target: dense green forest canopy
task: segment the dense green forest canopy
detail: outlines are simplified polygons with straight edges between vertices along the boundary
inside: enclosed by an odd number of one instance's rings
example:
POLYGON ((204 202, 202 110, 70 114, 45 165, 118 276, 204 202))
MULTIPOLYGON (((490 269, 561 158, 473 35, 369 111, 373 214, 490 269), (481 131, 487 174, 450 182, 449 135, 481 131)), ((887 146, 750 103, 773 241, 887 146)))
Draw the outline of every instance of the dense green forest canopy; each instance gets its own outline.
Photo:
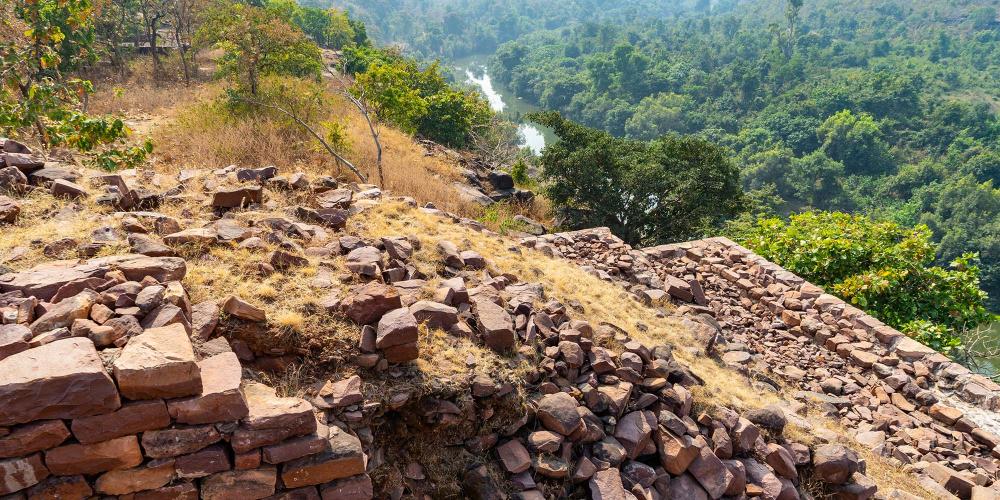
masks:
POLYGON ((500 44, 543 30, 550 30, 572 25, 584 20, 616 22, 624 22, 643 18, 672 16, 701 1, 689 0, 673 2, 650 0, 517 0, 506 1, 485 0, 300 0, 303 5, 345 9, 366 22, 373 37, 381 44, 401 46, 413 55, 428 59, 452 59, 474 54, 493 53, 500 44))
POLYGON ((755 211, 785 215, 809 209, 841 210, 912 226, 926 224, 939 244, 937 262, 943 266, 971 251, 980 255, 984 288, 995 299, 1000 296, 1000 25, 996 2, 984 0, 911 2, 907 0, 787 0, 653 2, 639 0, 546 2, 527 0, 514 1, 384 0, 377 2, 333 1, 380 28, 375 37, 386 43, 398 42, 416 55, 446 59, 473 53, 493 53, 492 75, 521 98, 576 121, 621 137, 650 140, 667 133, 695 134, 730 149, 742 174, 743 187, 759 204, 755 211))

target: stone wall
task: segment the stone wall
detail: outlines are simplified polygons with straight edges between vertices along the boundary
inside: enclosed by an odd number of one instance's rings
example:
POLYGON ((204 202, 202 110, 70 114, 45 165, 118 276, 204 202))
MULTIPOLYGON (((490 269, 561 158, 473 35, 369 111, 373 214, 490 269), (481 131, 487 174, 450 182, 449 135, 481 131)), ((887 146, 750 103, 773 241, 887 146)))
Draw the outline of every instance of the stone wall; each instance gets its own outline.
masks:
POLYGON ((372 497, 372 486, 360 440, 352 433, 318 419, 312 404, 304 399, 277 396, 273 388, 243 378, 242 364, 224 337, 211 338, 220 311, 214 303, 191 305, 180 282, 185 273, 184 259, 147 257, 132 255, 73 264, 62 262, 42 265, 26 272, 4 275, 0 306, 5 318, 0 327, 0 492, 13 498, 82 498, 110 496, 139 499, 196 498, 263 498, 282 491, 294 491, 297 498, 350 499, 372 497))
POLYGON ((763 382, 777 378, 793 389, 803 412, 818 412, 840 420, 861 444, 923 475, 926 487, 941 486, 964 498, 970 495, 974 486, 994 485, 998 470, 1000 416, 995 411, 1000 404, 1000 386, 906 336, 812 284, 727 239, 716 238, 635 250, 603 228, 524 239, 522 244, 576 261, 605 280, 617 282, 650 304, 673 301, 679 314, 703 325, 705 345, 713 342, 720 361, 763 382))

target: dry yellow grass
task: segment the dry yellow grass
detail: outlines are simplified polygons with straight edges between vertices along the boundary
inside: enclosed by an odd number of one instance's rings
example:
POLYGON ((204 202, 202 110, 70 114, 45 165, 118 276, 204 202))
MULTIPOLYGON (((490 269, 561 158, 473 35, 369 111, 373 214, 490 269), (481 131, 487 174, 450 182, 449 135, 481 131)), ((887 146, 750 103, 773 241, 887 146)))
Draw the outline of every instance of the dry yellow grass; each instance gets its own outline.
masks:
MULTIPOLYGON (((72 238, 82 243, 90 242, 92 232, 106 222, 103 217, 109 210, 96 204, 92 198, 75 201, 54 197, 45 190, 39 189, 19 199, 21 215, 15 224, 3 226, 0 232, 0 259, 4 259, 22 247, 27 250, 20 258, 7 264, 16 269, 21 269, 31 267, 39 263, 52 260, 52 258, 43 254, 45 244, 64 238, 72 238)), ((103 253, 113 252, 120 249, 121 245, 113 245, 103 253)), ((67 252, 66 258, 76 258, 71 252, 67 252)), ((87 182, 81 179, 80 184, 87 186, 87 182)))
MULTIPOLYGON (((250 167, 276 165, 284 172, 302 171, 315 175, 334 175, 350 181, 358 180, 345 168, 339 169, 336 162, 307 131, 278 116, 262 114, 237 120, 227 119, 227 111, 216 101, 222 90, 221 83, 206 86, 190 104, 182 107, 166 122, 153 130, 157 171, 170 172, 185 168, 218 168, 233 164, 250 167)), ((438 156, 427 156, 423 148, 407 135, 390 127, 382 127, 383 165, 385 188, 392 193, 411 196, 424 202, 432 202, 441 208, 470 216, 477 216, 479 208, 459 197, 452 184, 460 179, 455 163, 438 156)), ((350 144, 345 156, 361 170, 372 183, 377 183, 375 147, 363 118, 345 99, 330 92, 323 121, 335 121, 344 125, 350 144)))

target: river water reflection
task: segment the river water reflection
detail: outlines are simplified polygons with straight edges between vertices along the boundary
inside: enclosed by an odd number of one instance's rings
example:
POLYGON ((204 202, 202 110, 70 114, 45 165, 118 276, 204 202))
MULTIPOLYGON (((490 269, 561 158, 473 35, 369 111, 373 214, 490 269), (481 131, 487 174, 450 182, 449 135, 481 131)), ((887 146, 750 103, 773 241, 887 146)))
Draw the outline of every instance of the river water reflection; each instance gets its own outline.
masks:
POLYGON ((489 74, 486 64, 486 56, 474 56, 458 60, 454 64, 455 75, 457 79, 477 88, 483 93, 492 109, 518 124, 518 129, 521 140, 521 146, 529 148, 535 155, 540 155, 547 142, 555 141, 554 134, 546 128, 522 119, 525 114, 538 110, 539 108, 513 96, 510 91, 494 81, 489 74))

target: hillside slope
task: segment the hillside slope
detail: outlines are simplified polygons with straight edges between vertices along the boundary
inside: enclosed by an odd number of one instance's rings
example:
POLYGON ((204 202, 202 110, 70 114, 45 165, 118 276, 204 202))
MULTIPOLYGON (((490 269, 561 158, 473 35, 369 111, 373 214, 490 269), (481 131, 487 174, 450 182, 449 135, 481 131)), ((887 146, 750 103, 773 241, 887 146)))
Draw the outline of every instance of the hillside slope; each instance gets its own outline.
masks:
POLYGON ((672 498, 750 494, 771 498, 830 493, 859 499, 899 490, 930 498, 989 494, 999 389, 855 311, 724 241, 635 252, 603 231, 516 241, 485 229, 481 224, 369 186, 276 168, 146 169, 109 174, 8 152, 6 178, 4 207, 17 206, 0 240, 0 306, 4 317, 0 391, 8 402, 0 411, 5 478, 2 492, 102 494, 261 498, 282 491, 334 499, 398 495, 495 498, 498 494, 672 498))

